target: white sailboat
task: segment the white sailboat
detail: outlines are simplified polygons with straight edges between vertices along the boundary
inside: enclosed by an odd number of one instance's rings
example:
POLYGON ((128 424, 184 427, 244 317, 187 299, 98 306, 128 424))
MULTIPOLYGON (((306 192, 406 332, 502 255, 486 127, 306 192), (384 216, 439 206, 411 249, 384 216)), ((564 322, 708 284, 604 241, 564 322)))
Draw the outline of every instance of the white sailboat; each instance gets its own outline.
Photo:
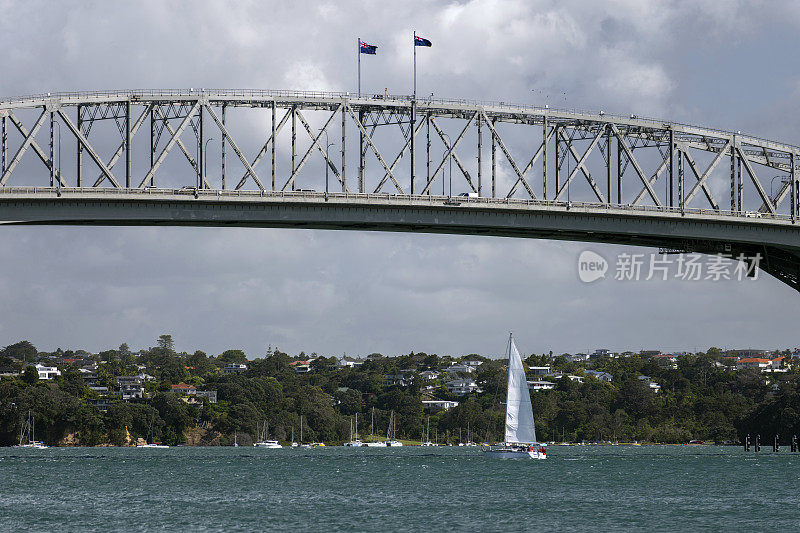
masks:
POLYGON ((363 442, 358 439, 358 415, 356 412, 355 419, 355 431, 354 429, 353 420, 350 421, 350 441, 345 443, 344 446, 349 447, 360 447, 364 446, 363 442))
POLYGON ((505 427, 504 444, 485 449, 486 457, 507 458, 523 458, 546 459, 546 447, 536 441, 535 427, 529 390, 521 357, 514 342, 512 333, 510 333, 507 352, 508 356, 508 376, 505 427))
MULTIPOLYGON (((372 440, 365 445, 368 447, 386 447, 387 445, 385 441, 376 441, 372 440)), ((373 406, 372 410, 371 431, 371 438, 374 439, 375 414, 375 409, 373 406)))
POLYGON ((35 440, 35 418, 31 416, 31 412, 29 409, 27 421, 23 422, 20 434, 19 444, 12 447, 21 448, 25 448, 44 449, 49 447, 42 442, 35 440), (28 442, 25 442, 25 437, 27 437, 28 442))
POLYGON ((268 440, 268 423, 265 419, 263 427, 263 431, 261 431, 261 426, 259 426, 260 433, 259 436, 259 441, 253 444, 254 447, 259 447, 276 449, 283 448, 277 440, 268 440))
POLYGON ((430 441, 429 437, 430 431, 430 418, 428 415, 427 420, 427 427, 425 437, 425 441, 420 444, 420 446, 427 447, 437 446, 438 445, 430 441))
POLYGON ((399 447, 403 446, 401 441, 397 440, 396 435, 396 418, 393 409, 390 413, 390 418, 389 427, 387 433, 387 439, 384 444, 388 447, 399 447))

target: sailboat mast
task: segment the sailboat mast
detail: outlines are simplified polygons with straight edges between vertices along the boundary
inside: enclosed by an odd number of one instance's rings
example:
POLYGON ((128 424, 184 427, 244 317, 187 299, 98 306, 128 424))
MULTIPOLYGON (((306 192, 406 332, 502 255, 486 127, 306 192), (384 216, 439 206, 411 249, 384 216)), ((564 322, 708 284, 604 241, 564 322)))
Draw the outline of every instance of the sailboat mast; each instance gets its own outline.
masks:
POLYGON ((509 337, 506 354, 508 363, 507 382, 506 408, 506 412, 504 428, 504 435, 503 440, 506 445, 506 436, 508 433, 509 402, 508 400, 510 396, 512 384, 512 373, 511 354, 513 338, 513 332, 509 332, 509 337))

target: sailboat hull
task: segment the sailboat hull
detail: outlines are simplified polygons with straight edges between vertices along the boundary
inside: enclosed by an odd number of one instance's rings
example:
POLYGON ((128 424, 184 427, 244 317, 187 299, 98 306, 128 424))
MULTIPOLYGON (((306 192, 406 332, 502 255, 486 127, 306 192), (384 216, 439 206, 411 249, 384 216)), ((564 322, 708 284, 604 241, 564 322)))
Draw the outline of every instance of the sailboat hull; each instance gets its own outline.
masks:
POLYGON ((533 450, 510 448, 500 448, 496 449, 489 449, 484 451, 486 457, 498 459, 546 459, 546 453, 537 449, 533 450))

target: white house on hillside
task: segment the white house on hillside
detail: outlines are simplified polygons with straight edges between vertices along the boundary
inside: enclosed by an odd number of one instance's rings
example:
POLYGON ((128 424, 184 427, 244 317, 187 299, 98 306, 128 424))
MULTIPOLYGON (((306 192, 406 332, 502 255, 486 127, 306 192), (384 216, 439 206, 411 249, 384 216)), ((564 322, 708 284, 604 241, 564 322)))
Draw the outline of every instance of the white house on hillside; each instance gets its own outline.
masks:
POLYGON ((50 367, 37 363, 35 367, 41 380, 49 380, 53 379, 57 376, 61 376, 61 372, 55 367, 50 367))
POLYGON ((554 382, 546 381, 540 381, 537 380, 533 381, 527 381, 529 390, 533 391, 550 390, 554 389, 556 384, 554 382))
POLYGON ((452 395, 462 396, 474 392, 479 392, 480 390, 477 384, 473 379, 466 378, 449 381, 444 385, 452 395))

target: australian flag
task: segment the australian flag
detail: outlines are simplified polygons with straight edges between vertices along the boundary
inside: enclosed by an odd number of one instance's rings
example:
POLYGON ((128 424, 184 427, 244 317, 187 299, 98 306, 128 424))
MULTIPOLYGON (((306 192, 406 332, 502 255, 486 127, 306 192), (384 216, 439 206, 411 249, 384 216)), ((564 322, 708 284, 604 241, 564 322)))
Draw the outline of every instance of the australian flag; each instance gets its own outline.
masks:
POLYGON ((422 37, 416 36, 415 35, 415 40, 414 45, 417 46, 422 46, 431 47, 432 45, 431 41, 422 37))
POLYGON ((364 43, 365 42, 360 42, 360 53, 365 54, 375 55, 376 54, 377 46, 364 43))

